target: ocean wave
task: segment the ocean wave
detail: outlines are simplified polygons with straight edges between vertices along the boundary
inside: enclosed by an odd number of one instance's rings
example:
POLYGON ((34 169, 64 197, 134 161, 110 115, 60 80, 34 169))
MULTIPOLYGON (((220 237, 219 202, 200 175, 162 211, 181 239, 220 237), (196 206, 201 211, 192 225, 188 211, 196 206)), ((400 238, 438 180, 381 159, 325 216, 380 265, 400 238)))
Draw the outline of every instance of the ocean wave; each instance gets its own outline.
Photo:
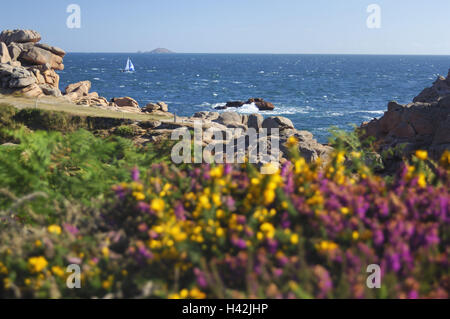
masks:
POLYGON ((375 114, 382 115, 386 112, 382 110, 360 110, 356 111, 353 111, 347 112, 351 114, 360 113, 364 113, 375 114))
POLYGON ((237 110, 238 113, 247 114, 249 114, 258 113, 259 111, 258 107, 254 104, 256 103, 253 103, 249 104, 245 104, 239 108, 237 110))
MULTIPOLYGON (((238 108, 231 107, 223 110, 219 110, 219 112, 236 112, 242 114, 248 114, 259 113, 263 115, 270 116, 285 115, 304 114, 308 114, 312 111, 314 111, 314 108, 310 106, 298 107, 279 106, 272 110, 267 110, 263 111, 259 110, 255 103, 245 104, 238 108)), ((216 103, 212 104, 205 102, 200 106, 210 106, 213 110, 217 107, 222 107, 226 105, 226 103, 216 103)))

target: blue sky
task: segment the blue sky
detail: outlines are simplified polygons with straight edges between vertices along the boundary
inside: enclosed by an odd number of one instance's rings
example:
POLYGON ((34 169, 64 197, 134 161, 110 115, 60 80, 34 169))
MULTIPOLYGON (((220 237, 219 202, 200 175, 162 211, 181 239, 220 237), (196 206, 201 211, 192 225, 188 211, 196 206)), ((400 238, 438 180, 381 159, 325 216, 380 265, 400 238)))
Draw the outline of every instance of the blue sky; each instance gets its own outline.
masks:
POLYGON ((450 29, 450 0, 306 0, 110 0, 23 0, 19 1, 4 1, 0 15, 0 29, 25 28, 35 29, 43 35, 43 42, 59 46, 71 52, 130 52, 151 50, 157 47, 165 47, 177 52, 208 53, 337 53, 360 54, 439 54, 450 55, 450 39, 448 33, 450 29), (81 6, 81 29, 69 29, 66 25, 66 8, 71 2, 81 6), (381 7, 381 29, 370 29, 366 27, 367 6, 374 3, 381 7))

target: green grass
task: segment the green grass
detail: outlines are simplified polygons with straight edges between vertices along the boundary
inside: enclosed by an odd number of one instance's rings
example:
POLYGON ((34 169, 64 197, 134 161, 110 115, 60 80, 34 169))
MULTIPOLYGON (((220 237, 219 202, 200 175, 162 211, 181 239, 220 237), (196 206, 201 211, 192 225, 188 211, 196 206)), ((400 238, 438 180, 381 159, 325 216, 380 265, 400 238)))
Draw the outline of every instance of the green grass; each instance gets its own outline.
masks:
POLYGON ((172 116, 132 113, 126 113, 108 110, 104 110, 99 108, 76 105, 68 102, 63 98, 47 97, 42 97, 37 100, 32 98, 18 97, 10 95, 4 95, 0 94, 0 104, 3 103, 9 104, 19 109, 30 108, 36 108, 49 111, 60 111, 69 113, 73 115, 110 118, 127 119, 139 121, 168 119, 172 119, 172 116))

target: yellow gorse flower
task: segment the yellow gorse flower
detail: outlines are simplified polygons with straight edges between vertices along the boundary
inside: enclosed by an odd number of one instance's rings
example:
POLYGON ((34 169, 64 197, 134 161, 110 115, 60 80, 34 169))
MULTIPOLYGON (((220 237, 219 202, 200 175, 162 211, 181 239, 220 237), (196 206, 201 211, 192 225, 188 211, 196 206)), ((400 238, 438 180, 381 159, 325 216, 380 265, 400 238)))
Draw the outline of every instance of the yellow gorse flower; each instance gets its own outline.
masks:
POLYGON ((265 235, 265 237, 270 239, 274 238, 275 234, 275 228, 271 223, 265 222, 260 227, 261 232, 265 235))
POLYGON ((151 209, 158 213, 160 213, 164 211, 165 203, 162 199, 158 198, 151 200, 151 206, 150 204, 151 209))
POLYGON ((421 188, 425 188, 427 184, 425 175, 423 173, 419 173, 417 182, 418 184, 421 188))
POLYGON ((420 159, 423 160, 427 160, 428 156, 428 152, 424 150, 418 150, 415 152, 415 156, 420 159))
POLYGON ((56 225, 49 225, 47 229, 49 233, 55 234, 57 235, 61 234, 62 230, 60 226, 56 225))
POLYGON ((138 201, 143 201, 145 199, 145 195, 141 192, 133 192, 132 194, 134 198, 138 201))
POLYGON ((30 269, 31 272, 35 272, 36 273, 40 272, 47 267, 48 263, 46 259, 42 256, 38 256, 40 257, 30 257, 28 260, 28 265, 30 269))
POLYGON ((317 244, 316 245, 316 249, 322 252, 328 252, 333 251, 338 248, 338 245, 335 243, 331 241, 324 240, 317 244))

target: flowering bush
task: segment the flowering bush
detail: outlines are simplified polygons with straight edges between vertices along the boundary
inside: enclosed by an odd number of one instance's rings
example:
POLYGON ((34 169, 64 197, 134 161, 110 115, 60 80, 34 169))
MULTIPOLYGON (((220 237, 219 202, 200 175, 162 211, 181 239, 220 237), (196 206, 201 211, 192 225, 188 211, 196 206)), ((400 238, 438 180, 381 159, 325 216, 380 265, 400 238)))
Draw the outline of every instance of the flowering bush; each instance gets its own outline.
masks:
POLYGON ((393 178, 387 180, 372 173, 357 152, 336 151, 327 165, 319 161, 309 164, 294 151, 295 138, 287 141, 292 147, 291 159, 270 175, 261 175, 257 168, 247 163, 239 166, 223 165, 211 166, 206 164, 181 170, 166 164, 155 164, 147 171, 136 168, 131 172, 132 181, 114 185, 115 198, 110 199, 101 211, 65 209, 58 223, 43 227, 32 225, 27 229, 5 232, 0 235, 0 297, 103 297, 108 294, 113 297, 204 298, 448 298, 450 290, 449 260, 450 152, 446 152, 438 165, 429 161, 426 152, 420 151, 393 178), (67 289, 65 267, 70 263, 80 264, 81 268, 81 289, 67 289), (381 289, 369 289, 366 284, 367 268, 372 263, 381 267, 381 289))

